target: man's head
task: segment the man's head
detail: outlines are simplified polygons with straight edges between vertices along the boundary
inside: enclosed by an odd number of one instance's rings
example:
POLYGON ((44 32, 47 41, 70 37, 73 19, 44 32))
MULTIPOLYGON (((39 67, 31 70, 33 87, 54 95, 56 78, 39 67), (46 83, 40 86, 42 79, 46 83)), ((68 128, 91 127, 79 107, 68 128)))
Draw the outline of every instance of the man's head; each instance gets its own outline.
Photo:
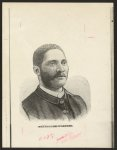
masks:
POLYGON ((47 44, 43 45, 37 49, 36 50, 33 55, 33 69, 34 71, 37 75, 39 79, 40 83, 41 84, 47 88, 51 89, 52 90, 57 90, 64 86, 64 85, 66 82, 68 75, 69 68, 67 62, 65 55, 63 51, 60 46, 59 46, 55 44, 47 44))

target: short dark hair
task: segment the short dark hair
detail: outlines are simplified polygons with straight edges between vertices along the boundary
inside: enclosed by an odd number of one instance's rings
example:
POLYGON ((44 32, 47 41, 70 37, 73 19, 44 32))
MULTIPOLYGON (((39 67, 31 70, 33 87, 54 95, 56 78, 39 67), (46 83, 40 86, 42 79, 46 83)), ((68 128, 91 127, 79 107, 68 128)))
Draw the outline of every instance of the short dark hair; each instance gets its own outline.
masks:
POLYGON ((36 49, 33 55, 33 65, 38 66, 40 66, 43 61, 44 56, 46 52, 52 49, 58 49, 62 51, 64 53, 62 49, 59 45, 55 44, 45 44, 36 49))

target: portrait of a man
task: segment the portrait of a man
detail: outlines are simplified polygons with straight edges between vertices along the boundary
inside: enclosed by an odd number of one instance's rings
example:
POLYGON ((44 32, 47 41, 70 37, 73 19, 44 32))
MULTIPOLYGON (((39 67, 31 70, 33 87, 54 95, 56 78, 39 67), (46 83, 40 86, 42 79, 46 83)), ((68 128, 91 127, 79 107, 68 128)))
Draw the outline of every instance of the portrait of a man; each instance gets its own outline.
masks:
POLYGON ((113 137, 114 133, 113 129, 114 121, 114 76, 113 72, 114 66, 113 62, 114 58, 113 43, 114 39, 113 34, 113 27, 114 23, 113 12, 114 7, 113 3, 59 3, 5 3, 1 6, 3 7, 2 16, 3 27, 2 31, 3 35, 2 41, 3 45, 2 54, 2 77, 2 119, 3 128, 2 143, 2 147, 41 148, 69 148, 67 147, 74 148, 109 148, 113 147, 113 137))
POLYGON ((66 90, 64 87, 68 77, 69 68, 67 60, 65 54, 63 50, 59 45, 53 44, 45 44, 36 49, 33 55, 33 68, 34 72, 37 76, 39 81, 39 84, 36 90, 25 99, 22 103, 23 108, 29 119, 33 118, 42 119, 69 119, 67 120, 75 119, 80 116, 84 115, 87 111, 87 107, 85 101, 79 95, 75 95, 66 90))

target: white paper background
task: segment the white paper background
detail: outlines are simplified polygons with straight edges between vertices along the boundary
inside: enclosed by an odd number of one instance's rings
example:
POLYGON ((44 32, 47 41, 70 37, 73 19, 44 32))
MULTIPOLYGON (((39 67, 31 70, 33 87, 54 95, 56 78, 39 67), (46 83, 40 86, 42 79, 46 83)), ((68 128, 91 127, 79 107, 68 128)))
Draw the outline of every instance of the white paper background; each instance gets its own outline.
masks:
POLYGON ((3 3, 3 121, 4 125, 3 130, 3 147, 9 147, 9 109, 10 105, 9 100, 9 61, 9 18, 10 20, 10 55, 11 99, 11 106, 12 138, 12 147, 111 147, 111 101, 111 67, 112 35, 112 10, 113 4, 99 3, 94 4, 88 3, 19 3, 3 3), (68 60, 70 69, 69 77, 80 75, 86 77, 90 85, 91 93, 91 111, 85 118, 71 122, 64 122, 64 124, 71 124, 75 127, 71 128, 37 128, 38 125, 42 125, 63 124, 63 122, 58 121, 54 122, 45 121, 43 122, 39 120, 32 123, 22 118, 19 107, 21 105, 21 101, 19 95, 23 82, 28 78, 36 78, 33 72, 32 65, 32 56, 35 49, 45 43, 55 43, 61 46, 64 50, 68 60), (68 132, 80 132, 81 134, 78 138, 61 143, 56 143, 56 140, 49 140, 39 141, 39 137, 46 135, 49 133, 53 133, 57 136, 67 133, 68 132))

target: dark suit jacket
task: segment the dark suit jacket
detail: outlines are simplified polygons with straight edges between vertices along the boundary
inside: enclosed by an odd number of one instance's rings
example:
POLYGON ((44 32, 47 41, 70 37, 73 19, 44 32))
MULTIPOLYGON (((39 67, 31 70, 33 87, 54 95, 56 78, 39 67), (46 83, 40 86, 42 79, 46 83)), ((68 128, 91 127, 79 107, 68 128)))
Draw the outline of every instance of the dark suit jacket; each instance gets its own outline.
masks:
POLYGON ((58 98, 51 95, 47 93, 38 87, 37 88, 30 96, 28 96, 22 103, 23 108, 27 115, 30 120, 32 118, 30 117, 41 119, 63 119, 66 117, 69 119, 74 119, 86 113, 87 111, 87 107, 85 103, 81 97, 77 95, 74 95, 69 92, 65 89, 64 88, 65 93, 63 97, 62 98, 58 98))

